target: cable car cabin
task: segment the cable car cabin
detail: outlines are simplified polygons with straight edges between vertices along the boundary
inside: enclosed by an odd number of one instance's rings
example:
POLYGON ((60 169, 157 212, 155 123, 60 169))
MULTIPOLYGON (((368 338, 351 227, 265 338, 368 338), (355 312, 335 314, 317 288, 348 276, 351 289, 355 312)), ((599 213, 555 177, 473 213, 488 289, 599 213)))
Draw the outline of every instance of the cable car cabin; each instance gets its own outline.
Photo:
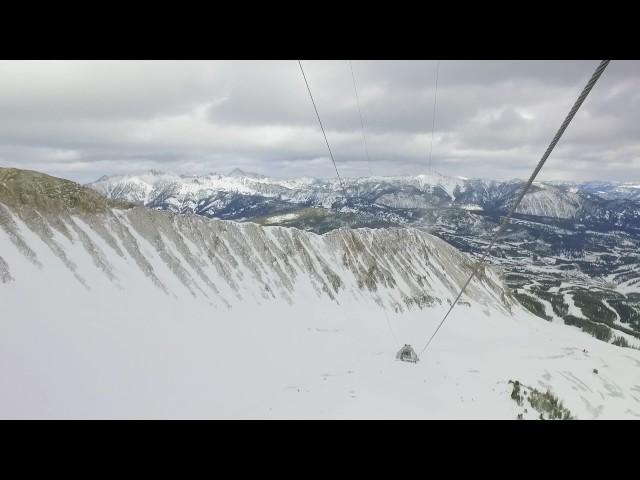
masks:
POLYGON ((399 351, 396 356, 396 358, 402 361, 415 363, 419 361, 419 359, 417 355, 411 346, 412 345, 405 344, 399 351))

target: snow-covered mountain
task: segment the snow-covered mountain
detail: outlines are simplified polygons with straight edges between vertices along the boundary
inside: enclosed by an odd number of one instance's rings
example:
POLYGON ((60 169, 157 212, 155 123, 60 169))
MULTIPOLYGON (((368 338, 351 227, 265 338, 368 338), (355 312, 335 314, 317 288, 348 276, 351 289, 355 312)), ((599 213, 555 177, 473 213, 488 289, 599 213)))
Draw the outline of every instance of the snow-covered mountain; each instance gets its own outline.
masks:
MULTIPOLYGON (((319 179, 307 177, 291 179, 272 178, 235 169, 228 175, 212 174, 200 176, 187 176, 151 171, 138 175, 104 177, 87 185, 114 200, 121 200, 182 213, 189 212, 212 217, 222 216, 230 209, 236 208, 241 212, 244 205, 249 203, 249 210, 263 203, 276 202, 314 206, 330 207, 338 202, 344 202, 344 195, 339 181, 331 179, 319 179)), ((398 203, 392 196, 406 194, 410 202, 417 202, 421 206, 425 204, 443 204, 452 202, 455 188, 461 185, 461 180, 437 175, 432 176, 421 175, 414 177, 376 177, 345 179, 346 192, 352 199, 376 197, 381 205, 398 203)))
MULTIPOLYGON (((343 179, 347 196, 346 200, 338 180, 309 178, 281 179, 236 170, 228 175, 212 174, 201 176, 185 176, 152 171, 139 175, 105 177, 87 185, 112 199, 133 202, 178 213, 194 213, 212 218, 224 218, 241 219, 270 214, 282 209, 298 206, 329 208, 333 206, 377 206, 392 209, 457 208, 499 214, 507 210, 514 202, 523 185, 521 180, 498 181, 449 177, 437 174, 399 177, 368 177, 343 179)), ((601 183, 597 188, 591 183, 546 182, 534 184, 516 212, 525 215, 582 221, 587 220, 614 223, 618 226, 640 226, 640 198, 636 195, 640 190, 631 184, 608 184, 606 189, 601 183)))
POLYGON ((640 182, 614 182, 592 181, 580 183, 566 182, 547 182, 551 185, 555 185, 567 188, 576 188, 598 196, 606 200, 640 200, 640 182))
POLYGON ((552 415, 537 400, 523 405, 511 379, 519 381, 532 397, 549 389, 577 418, 640 418, 639 386, 640 352, 603 343, 575 329, 536 318, 519 305, 502 282, 500 272, 486 267, 474 280, 435 341, 416 365, 393 360, 403 342, 421 348, 470 272, 470 258, 439 238, 417 229, 337 229, 322 235, 291 228, 270 227, 184 215, 116 202, 76 184, 34 172, 0 168, 0 392, 0 417, 287 418, 508 418, 552 415))

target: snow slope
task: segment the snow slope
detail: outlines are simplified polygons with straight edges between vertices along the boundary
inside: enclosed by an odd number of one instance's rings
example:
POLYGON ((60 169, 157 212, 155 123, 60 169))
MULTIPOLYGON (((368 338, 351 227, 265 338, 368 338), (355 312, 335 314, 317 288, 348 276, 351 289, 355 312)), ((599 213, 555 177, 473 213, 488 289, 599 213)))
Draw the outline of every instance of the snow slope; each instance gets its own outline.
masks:
POLYGON ((548 386, 578 418, 634 418, 640 416, 640 352, 600 342, 574 329, 540 320, 515 304, 490 268, 480 275, 416 366, 393 359, 403 342, 422 348, 470 270, 465 256, 441 240, 413 229, 367 230, 338 230, 322 236, 283 227, 263 227, 160 212, 140 207, 85 210, 66 206, 78 204, 73 197, 64 206, 6 201, 0 186, 0 418, 515 418, 521 411, 510 398, 510 378, 543 390, 548 386))

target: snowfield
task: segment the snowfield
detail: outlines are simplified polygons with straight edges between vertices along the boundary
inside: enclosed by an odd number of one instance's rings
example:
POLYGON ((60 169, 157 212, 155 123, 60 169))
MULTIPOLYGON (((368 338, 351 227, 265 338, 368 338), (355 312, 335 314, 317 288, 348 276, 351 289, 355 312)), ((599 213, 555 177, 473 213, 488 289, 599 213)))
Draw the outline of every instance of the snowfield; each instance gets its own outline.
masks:
MULTIPOLYGON (((524 410, 511 399, 510 378, 543 391, 548 387, 577 418, 640 418, 640 352, 603 343, 577 330, 533 317, 506 294, 497 276, 489 270, 471 286, 470 295, 454 311, 418 364, 395 361, 395 353, 406 342, 421 350, 470 270, 466 257, 445 242, 413 229, 336 231, 321 236, 297 230, 179 216, 142 208, 79 216, 45 214, 29 221, 0 203, 0 257, 8 274, 0 285, 0 418, 514 418, 524 410), (216 237, 218 249, 207 248, 216 237)), ((523 418, 537 418, 538 414, 530 408, 523 418)))
POLYGON ((298 218, 299 215, 296 213, 292 213, 290 214, 286 214, 274 216, 270 217, 266 219, 265 223, 270 224, 275 224, 284 222, 298 218))

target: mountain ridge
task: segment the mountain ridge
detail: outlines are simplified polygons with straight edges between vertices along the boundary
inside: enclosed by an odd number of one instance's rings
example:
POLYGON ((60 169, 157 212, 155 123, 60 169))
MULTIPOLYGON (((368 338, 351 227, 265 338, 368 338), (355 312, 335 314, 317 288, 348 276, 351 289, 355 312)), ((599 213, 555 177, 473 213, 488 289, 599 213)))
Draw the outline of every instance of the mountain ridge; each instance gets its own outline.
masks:
MULTIPOLYGON (((367 206, 379 206, 390 209, 441 208, 468 208, 495 214, 504 214, 515 200, 524 182, 514 179, 504 181, 445 176, 438 174, 429 175, 343 178, 348 198, 343 197, 341 185, 336 179, 319 179, 307 177, 281 179, 234 170, 233 175, 180 176, 173 174, 116 176, 86 184, 110 198, 138 203, 156 208, 179 212, 188 211, 209 217, 226 218, 243 218, 252 215, 234 204, 250 204, 265 211, 274 211, 298 206, 331 208, 367 206)), ((617 226, 640 226, 640 190, 632 183, 583 183, 550 181, 535 183, 515 213, 534 216, 577 220, 615 221, 617 226)))
MULTIPOLYGON (((291 265, 292 260, 309 276, 317 293, 327 295, 332 301, 346 281, 343 275, 353 275, 358 290, 373 292, 397 289, 393 300, 382 300, 383 304, 393 305, 393 309, 420 308, 447 297, 451 301, 472 267, 466 257, 441 240, 417 229, 372 230, 368 229, 338 230, 321 235, 292 228, 264 227, 250 223, 239 223, 160 211, 104 199, 99 208, 94 208, 96 192, 61 179, 13 170, 9 176, 0 170, 0 178, 12 178, 21 188, 17 199, 0 193, 0 219, 2 227, 23 255, 35 264, 40 263, 28 241, 20 232, 26 228, 40 237, 84 286, 85 281, 67 257, 61 241, 76 239, 93 259, 96 266, 110 279, 118 277, 108 259, 114 255, 129 255, 159 288, 166 290, 162 281, 154 275, 149 262, 138 245, 144 240, 153 247, 163 263, 171 270, 191 294, 219 294, 214 280, 218 275, 237 296, 242 275, 234 280, 230 273, 238 261, 244 264, 272 295, 276 292, 287 298, 291 295, 291 280, 283 276, 283 268, 291 275, 299 275, 291 265), (30 199, 41 190, 63 198, 63 208, 43 208, 43 202, 27 202, 15 207, 28 193, 30 199), (434 283, 442 286, 437 299, 422 288, 434 283), (391 272, 395 270, 404 280, 398 284, 391 272), (184 270, 180 264, 185 262, 192 268, 191 272, 184 270), (222 248, 223 257, 218 258, 214 252, 222 248), (259 243, 259 247, 249 243, 249 238, 259 243), (210 274, 205 274, 204 267, 213 269, 210 274), (435 260, 437 269, 429 266, 435 260), (441 255, 449 260, 436 260, 441 255)), ((488 271, 481 271, 479 277, 490 283, 489 295, 477 292, 485 304, 490 303, 491 292, 500 290, 488 271)), ((510 307, 509 292, 500 292, 506 307, 510 307)), ((10 263, 4 258, 5 270, 10 275, 10 263)), ((229 306, 233 298, 223 298, 222 303, 229 306)))

